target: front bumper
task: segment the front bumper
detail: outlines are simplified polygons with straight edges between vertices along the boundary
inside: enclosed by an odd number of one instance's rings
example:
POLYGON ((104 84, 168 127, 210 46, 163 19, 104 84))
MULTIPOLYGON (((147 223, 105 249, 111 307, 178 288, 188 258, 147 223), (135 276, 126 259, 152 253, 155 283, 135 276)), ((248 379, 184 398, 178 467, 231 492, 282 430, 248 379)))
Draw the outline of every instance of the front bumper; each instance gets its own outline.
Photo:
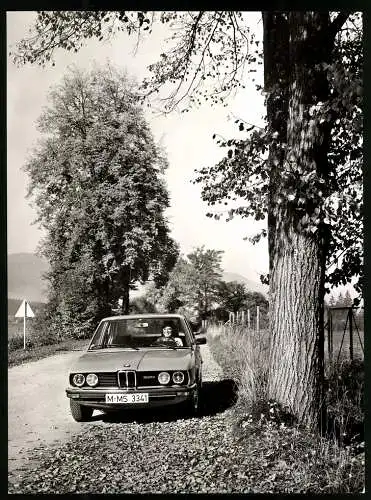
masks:
POLYGON ((80 404, 98 409, 131 409, 152 408, 183 403, 189 400, 193 397, 193 393, 197 386, 195 382, 193 385, 182 387, 152 387, 136 389, 132 388, 128 389, 110 388, 82 388, 70 387, 66 389, 66 395, 80 404), (148 393, 148 403, 124 403, 105 403, 105 394, 128 394, 130 393, 148 393))

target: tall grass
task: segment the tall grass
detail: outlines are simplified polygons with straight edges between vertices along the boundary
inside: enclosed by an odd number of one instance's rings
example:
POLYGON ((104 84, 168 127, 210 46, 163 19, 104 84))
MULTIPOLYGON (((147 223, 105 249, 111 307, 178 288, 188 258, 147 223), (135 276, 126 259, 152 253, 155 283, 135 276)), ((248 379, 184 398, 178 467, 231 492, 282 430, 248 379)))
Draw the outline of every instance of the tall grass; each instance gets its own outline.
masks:
POLYGON ((211 327, 208 331, 209 341, 213 347, 214 352, 218 362, 227 376, 233 378, 237 384, 238 388, 238 405, 242 407, 249 408, 259 402, 267 399, 266 389, 267 385, 269 343, 268 330, 262 330, 258 331, 254 330, 249 330, 245 327, 240 325, 235 325, 227 327, 211 327))
POLYGON ((208 342, 213 355, 223 370, 225 376, 234 379, 238 387, 238 399, 235 406, 235 431, 246 443, 248 449, 258 451, 258 459, 266 463, 266 457, 274 457, 274 463, 281 463, 289 476, 281 475, 281 485, 276 485, 277 479, 275 475, 274 491, 328 493, 361 492, 364 485, 364 457, 363 428, 363 383, 364 365, 362 361, 350 362, 345 360, 327 366, 326 374, 327 386, 327 404, 330 421, 329 434, 326 438, 318 436, 298 427, 290 416, 284 413, 276 402, 268 400, 267 389, 267 381, 269 357, 269 339, 267 331, 256 332, 241 326, 236 325, 227 327, 213 326, 208 330, 208 342), (290 463, 295 456, 295 463, 290 463))

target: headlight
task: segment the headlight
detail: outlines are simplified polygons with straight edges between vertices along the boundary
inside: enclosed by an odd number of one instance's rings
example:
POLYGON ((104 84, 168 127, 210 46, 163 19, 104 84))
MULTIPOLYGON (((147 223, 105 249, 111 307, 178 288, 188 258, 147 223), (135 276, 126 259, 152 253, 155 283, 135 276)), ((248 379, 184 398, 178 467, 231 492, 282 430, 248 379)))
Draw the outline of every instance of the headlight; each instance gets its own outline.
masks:
POLYGON ((73 375, 73 381, 74 385, 78 386, 79 387, 83 386, 85 381, 85 376, 82 374, 78 374, 80 373, 73 375))
POLYGON ((168 372, 162 372, 158 375, 158 379, 159 383, 164 385, 168 384, 170 380, 170 376, 168 372))
POLYGON ((97 385, 98 383, 98 376, 96 374, 92 373, 91 373, 86 376, 86 382, 89 386, 93 387, 97 385))
POLYGON ((175 371, 172 377, 175 384, 182 384, 184 380, 184 374, 182 372, 178 371, 176 373, 175 371))

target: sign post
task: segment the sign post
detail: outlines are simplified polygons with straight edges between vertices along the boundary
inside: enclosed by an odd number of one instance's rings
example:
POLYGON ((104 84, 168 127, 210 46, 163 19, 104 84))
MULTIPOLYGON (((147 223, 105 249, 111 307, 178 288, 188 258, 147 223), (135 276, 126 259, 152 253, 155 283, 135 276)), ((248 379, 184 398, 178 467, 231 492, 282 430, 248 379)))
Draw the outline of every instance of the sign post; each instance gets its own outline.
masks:
POLYGON ((23 329, 24 343, 24 350, 26 347, 26 318, 28 317, 32 318, 35 316, 30 306, 26 300, 23 300, 19 308, 15 314, 15 317, 23 317, 24 321, 23 329))

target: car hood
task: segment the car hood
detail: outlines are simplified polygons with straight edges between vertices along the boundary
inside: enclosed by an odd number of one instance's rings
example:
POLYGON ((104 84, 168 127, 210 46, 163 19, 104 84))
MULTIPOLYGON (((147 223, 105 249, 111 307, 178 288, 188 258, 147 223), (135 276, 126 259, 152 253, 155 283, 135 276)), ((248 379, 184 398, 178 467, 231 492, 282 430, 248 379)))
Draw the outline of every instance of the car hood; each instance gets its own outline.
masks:
POLYGON ((141 371, 174 370, 187 370, 191 368, 194 363, 194 352, 190 349, 169 350, 161 349, 155 349, 148 351, 140 350, 136 351, 117 349, 111 349, 99 350, 83 354, 72 367, 70 371, 77 372, 114 372, 118 370, 137 370, 141 371))

